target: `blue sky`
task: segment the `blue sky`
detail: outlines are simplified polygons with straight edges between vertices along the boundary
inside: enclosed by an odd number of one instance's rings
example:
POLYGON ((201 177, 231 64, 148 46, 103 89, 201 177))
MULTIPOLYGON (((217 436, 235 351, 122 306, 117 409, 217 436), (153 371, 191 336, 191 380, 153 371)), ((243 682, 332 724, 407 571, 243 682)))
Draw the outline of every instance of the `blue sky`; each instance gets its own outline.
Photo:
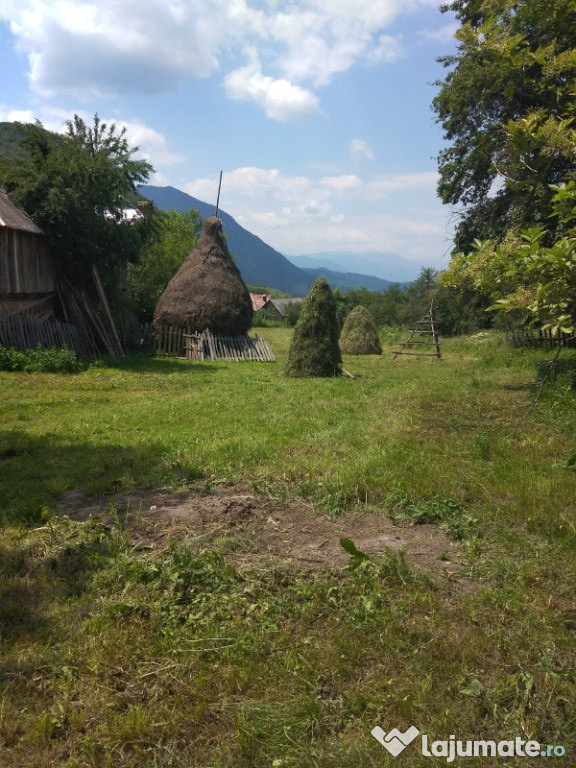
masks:
POLYGON ((435 157, 442 146, 442 133, 429 106, 436 90, 431 84, 444 73, 435 57, 454 52, 454 19, 448 14, 441 14, 436 0, 0 0, 0 120, 41 120, 46 127, 58 131, 75 112, 90 120, 96 110, 102 119, 127 127, 129 137, 157 169, 150 183, 174 186, 208 202, 215 201, 219 172, 224 172, 220 206, 270 245, 288 256, 330 251, 391 252, 420 263, 441 268, 447 265, 453 221, 451 211, 436 198, 437 169, 435 157))

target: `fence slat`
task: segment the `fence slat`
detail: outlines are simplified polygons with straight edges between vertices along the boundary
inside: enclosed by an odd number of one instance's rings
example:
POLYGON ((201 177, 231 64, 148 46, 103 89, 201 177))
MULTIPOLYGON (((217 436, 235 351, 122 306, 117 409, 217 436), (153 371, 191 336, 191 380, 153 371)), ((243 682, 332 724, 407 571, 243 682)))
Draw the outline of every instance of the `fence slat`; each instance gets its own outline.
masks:
MULTIPOLYGON (((199 335, 199 359, 242 361, 275 362, 275 358, 270 348, 268 341, 259 337, 237 336, 231 337, 214 334, 207 330, 199 335)), ((141 325, 141 345, 151 351, 155 350, 156 354, 165 356, 188 357, 190 351, 186 349, 186 337, 193 335, 192 329, 161 325, 141 325)))

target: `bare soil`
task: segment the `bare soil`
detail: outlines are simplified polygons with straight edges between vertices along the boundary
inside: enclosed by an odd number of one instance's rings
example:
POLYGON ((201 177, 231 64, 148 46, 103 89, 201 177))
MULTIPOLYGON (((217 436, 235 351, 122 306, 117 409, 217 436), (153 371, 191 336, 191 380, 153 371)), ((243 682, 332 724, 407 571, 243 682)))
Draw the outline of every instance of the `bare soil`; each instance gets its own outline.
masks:
POLYGON ((115 509, 133 542, 154 548, 165 548, 172 540, 186 540, 207 548, 216 544, 226 553, 227 559, 238 567, 250 568, 327 569, 342 567, 350 558, 340 544, 341 537, 351 539, 357 548, 377 560, 387 554, 403 552, 410 563, 422 569, 435 580, 448 580, 462 587, 471 586, 462 572, 466 566, 464 550, 460 544, 450 540, 438 526, 429 524, 396 527, 385 514, 374 510, 349 512, 332 519, 315 513, 313 506, 300 501, 289 501, 255 495, 235 486, 207 492, 141 492, 128 496, 113 496, 96 500, 77 493, 68 493, 61 500, 59 512, 77 520, 96 518, 107 522, 113 518, 111 510, 115 509))

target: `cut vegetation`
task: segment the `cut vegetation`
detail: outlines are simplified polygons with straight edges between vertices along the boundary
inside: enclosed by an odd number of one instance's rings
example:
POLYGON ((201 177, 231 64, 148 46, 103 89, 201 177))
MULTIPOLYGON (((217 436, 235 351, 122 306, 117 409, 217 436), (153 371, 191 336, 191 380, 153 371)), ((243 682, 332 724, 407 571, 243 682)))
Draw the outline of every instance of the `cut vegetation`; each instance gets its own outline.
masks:
MULTIPOLYGON (((445 361, 406 357, 391 364, 391 342, 382 356, 354 357, 355 378, 286 378, 284 371, 291 330, 267 329, 278 364, 205 363, 136 357, 117 365, 100 362, 71 375, 1 372, 0 493, 4 526, 0 534, 0 765, 12 768, 124 768, 373 767, 393 764, 369 731, 414 726, 436 739, 531 739, 565 746, 568 765, 575 746, 575 611, 573 603, 576 477, 559 464, 572 452, 574 431, 573 350, 564 352, 554 385, 546 385, 535 405, 537 368, 546 369, 547 352, 506 348, 499 336, 486 333, 445 341, 445 361)), ((409 746, 396 762, 405 766, 444 765, 445 758, 425 758, 409 746)), ((466 766, 491 765, 487 759, 470 759, 466 766)), ((534 758, 530 766, 549 765, 549 759, 534 758)))

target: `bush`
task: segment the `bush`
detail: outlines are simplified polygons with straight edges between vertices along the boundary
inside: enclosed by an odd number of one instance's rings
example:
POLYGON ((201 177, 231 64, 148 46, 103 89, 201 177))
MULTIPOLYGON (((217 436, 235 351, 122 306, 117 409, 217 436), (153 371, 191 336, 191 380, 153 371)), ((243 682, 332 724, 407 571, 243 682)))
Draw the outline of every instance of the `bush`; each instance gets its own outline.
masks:
POLYGON ((255 312, 254 313, 251 327, 280 327, 284 324, 278 317, 276 313, 265 309, 262 309, 255 312))
POLYGON ((360 355, 382 354, 382 348, 375 324, 370 312, 365 306, 357 305, 346 318, 340 338, 340 347, 343 354, 360 355))
POLYGON ((335 298, 326 280, 320 276, 314 283, 303 304, 299 319, 295 328, 289 352, 287 366, 285 371, 286 375, 294 377, 327 377, 341 375, 341 355, 338 342, 339 328, 335 298))
POLYGON ((34 349, 22 351, 11 348, 0 347, 0 370, 7 371, 62 373, 70 374, 78 372, 81 368, 81 364, 74 351, 67 348, 58 348, 54 347, 46 348, 38 347, 34 349))

